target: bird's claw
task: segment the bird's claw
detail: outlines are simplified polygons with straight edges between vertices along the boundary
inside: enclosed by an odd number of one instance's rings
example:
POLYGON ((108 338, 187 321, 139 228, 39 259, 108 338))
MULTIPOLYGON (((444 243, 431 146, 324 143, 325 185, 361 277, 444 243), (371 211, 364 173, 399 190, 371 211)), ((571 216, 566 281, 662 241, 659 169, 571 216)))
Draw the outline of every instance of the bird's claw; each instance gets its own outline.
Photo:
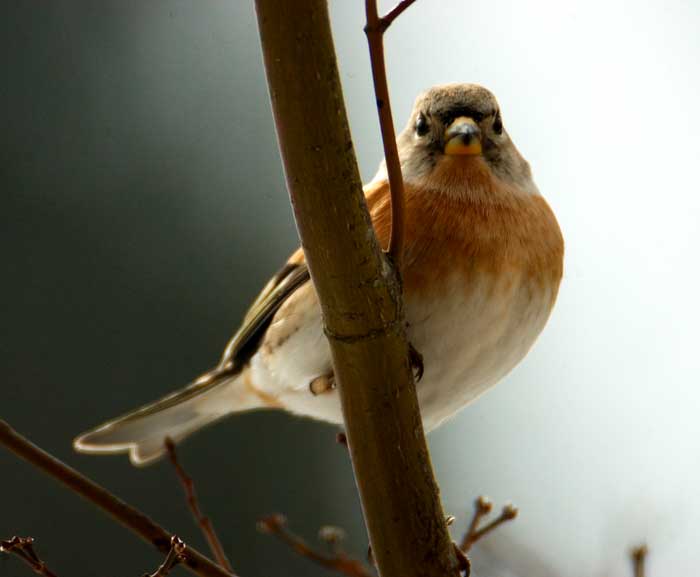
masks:
POLYGON ((315 396, 332 391, 336 388, 335 378, 333 373, 329 373, 315 378, 309 383, 309 391, 315 396))
POLYGON ((424 372, 424 368, 423 357, 415 348, 410 342, 409 345, 409 359, 412 367, 415 372, 415 378, 416 382, 420 382, 423 376, 424 372))
POLYGON ((455 555, 456 555, 458 566, 458 568, 463 577, 470 577, 471 569, 471 564, 469 559, 466 555, 460 548, 457 543, 453 542, 455 555))

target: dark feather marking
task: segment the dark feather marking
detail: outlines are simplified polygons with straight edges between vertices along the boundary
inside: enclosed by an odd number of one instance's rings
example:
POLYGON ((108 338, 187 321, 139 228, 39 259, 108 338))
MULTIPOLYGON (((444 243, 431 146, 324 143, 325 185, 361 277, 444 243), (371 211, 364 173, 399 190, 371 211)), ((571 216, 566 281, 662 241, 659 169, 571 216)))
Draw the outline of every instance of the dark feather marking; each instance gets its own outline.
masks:
POLYGON ((309 280, 309 272, 305 264, 287 264, 276 275, 253 305, 240 329, 229 342, 218 366, 203 374, 188 386, 127 414, 112 420, 79 437, 90 444, 89 437, 107 433, 126 423, 141 419, 178 405, 199 396, 239 373, 255 353, 275 313, 291 294, 300 286, 309 280))
POLYGON ((226 370, 231 376, 239 373, 257 351, 264 336, 272 321, 274 315, 291 294, 310 279, 309 272, 306 264, 292 264, 288 263, 274 276, 272 286, 261 302, 256 301, 248 315, 253 313, 254 317, 242 327, 230 341, 218 366, 219 370, 226 370))

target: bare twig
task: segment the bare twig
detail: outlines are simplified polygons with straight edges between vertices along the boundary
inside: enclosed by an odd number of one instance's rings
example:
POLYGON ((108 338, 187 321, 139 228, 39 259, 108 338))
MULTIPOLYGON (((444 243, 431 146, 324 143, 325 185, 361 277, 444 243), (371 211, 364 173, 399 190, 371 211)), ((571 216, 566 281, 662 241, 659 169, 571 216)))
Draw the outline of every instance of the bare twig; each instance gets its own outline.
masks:
POLYGON ((305 557, 322 566, 350 577, 374 577, 372 573, 358 560, 352 558, 338 548, 338 533, 334 533, 334 539, 323 539, 333 544, 334 550, 333 554, 329 555, 321 553, 313 549, 302 539, 287 529, 286 519, 283 515, 277 514, 262 518, 258 523, 258 528, 260 532, 273 535, 286 544, 299 555, 305 557))
POLYGON ((346 533, 341 527, 327 525, 320 528, 318 534, 318 538, 325 543, 334 554, 342 553, 341 543, 346 537, 346 533))
POLYGON ((467 531, 466 531, 460 544, 460 548, 462 551, 467 552, 473 543, 472 539, 482 518, 490 513, 492 509, 492 504, 488 499, 483 496, 479 496, 475 503, 475 509, 467 531))
POLYGON ((463 537, 459 547, 466 554, 476 542, 495 529, 502 524, 516 518, 518 513, 517 508, 510 504, 505 505, 497 518, 480 528, 479 526, 482 520, 492 511, 493 505, 487 498, 480 496, 475 503, 475 510, 467 531, 463 537))
POLYGON ((403 0, 383 17, 378 15, 377 0, 366 0, 366 21, 365 31, 368 41, 372 73, 384 152, 391 197, 392 221, 390 243, 388 251, 395 266, 400 270, 403 254, 405 219, 405 204, 404 187, 391 110, 386 71, 383 43, 383 34, 395 19, 416 0, 403 0))
POLYGON ((34 539, 30 537, 18 537, 16 536, 9 540, 4 540, 0 541, 0 552, 15 556, 21 559, 37 574, 46 577, 57 577, 57 575, 49 569, 45 562, 40 559, 36 553, 33 546, 34 539))
MULTIPOLYGON (((169 553, 172 535, 136 508, 126 503, 101 486, 33 444, 27 439, 15 431, 4 421, 0 420, 0 444, 64 485, 71 490, 107 513, 114 519, 151 544, 163 553, 169 553)), ((184 554, 185 558, 183 562, 191 572, 202 577, 233 577, 230 573, 193 548, 187 547, 184 554)))
POLYGON ((633 565, 633 577, 645 577, 645 565, 646 557, 648 553, 648 549, 646 545, 641 545, 634 548, 631 552, 631 558, 633 565))
POLYGON ((415 0, 402 0, 383 17, 380 20, 381 24, 382 32, 386 31, 396 18, 415 2, 415 0))
POLYGON ((166 557, 162 564, 157 568, 155 572, 144 574, 144 577, 166 577, 170 572, 170 570, 178 564, 185 561, 186 544, 178 537, 174 535, 172 536, 170 549, 166 557))
POLYGON ((187 473, 180 463, 178 459, 174 442, 170 438, 166 438, 165 444, 169 460, 173 466, 179 479, 185 493, 188 506, 189 507, 196 522, 200 528, 217 562, 229 572, 234 573, 233 569, 225 553, 220 540, 209 517, 205 516, 200 508, 196 493, 193 479, 187 473))

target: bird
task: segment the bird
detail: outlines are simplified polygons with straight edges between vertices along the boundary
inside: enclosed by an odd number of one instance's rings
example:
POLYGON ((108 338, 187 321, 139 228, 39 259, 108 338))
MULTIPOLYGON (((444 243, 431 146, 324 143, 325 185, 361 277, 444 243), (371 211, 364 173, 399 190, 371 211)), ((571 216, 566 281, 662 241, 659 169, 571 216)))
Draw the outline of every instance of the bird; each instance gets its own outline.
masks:
MULTIPOLYGON (((477 84, 457 83, 431 87, 416 98, 408 123, 396 139, 405 189, 405 237, 402 270, 407 339, 422 358, 423 373, 416 386, 424 430, 430 433, 507 375, 526 355, 545 326, 556 301, 563 273, 564 241, 556 217, 533 181, 531 170, 506 131, 498 101, 489 90, 477 84)), ((218 364, 182 389, 76 437, 73 448, 84 453, 128 453, 134 466, 152 463, 164 454, 166 438, 177 443, 206 426, 230 414, 260 409, 278 409, 342 426, 343 418, 320 307, 301 248, 297 250, 263 288, 225 349, 218 364)), ((391 226, 391 200, 385 161, 381 162, 375 176, 363 189, 376 236, 383 247, 388 245, 391 226)))

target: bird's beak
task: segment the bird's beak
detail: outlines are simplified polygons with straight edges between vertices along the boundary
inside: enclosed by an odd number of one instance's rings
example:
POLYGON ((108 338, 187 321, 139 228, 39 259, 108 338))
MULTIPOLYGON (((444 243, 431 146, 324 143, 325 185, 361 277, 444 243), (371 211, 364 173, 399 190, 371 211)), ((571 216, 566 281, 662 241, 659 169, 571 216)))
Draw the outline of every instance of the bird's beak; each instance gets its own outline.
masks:
POLYGON ((445 140, 444 153, 447 155, 478 155, 482 153, 481 136, 481 132, 475 121, 471 118, 463 116, 455 119, 445 131, 445 140))

